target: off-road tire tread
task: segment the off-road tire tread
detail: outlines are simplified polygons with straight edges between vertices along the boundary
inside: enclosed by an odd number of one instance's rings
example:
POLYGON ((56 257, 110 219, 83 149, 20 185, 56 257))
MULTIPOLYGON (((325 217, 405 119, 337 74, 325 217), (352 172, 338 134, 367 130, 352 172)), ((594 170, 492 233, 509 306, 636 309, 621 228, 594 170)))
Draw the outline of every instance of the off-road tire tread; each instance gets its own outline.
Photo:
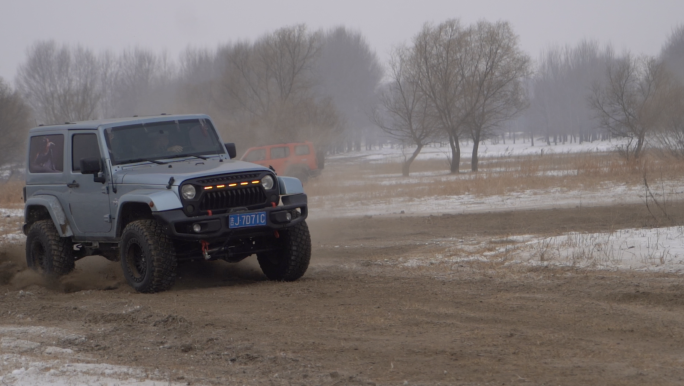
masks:
POLYGON ((31 235, 36 232, 45 236, 46 240, 49 245, 44 246, 48 255, 46 258, 51 258, 51 265, 44 261, 44 265, 51 268, 42 272, 46 275, 61 276, 68 274, 75 269, 75 261, 73 253, 73 245, 70 239, 61 237, 51 220, 40 220, 32 224, 27 236, 26 249, 26 253, 27 265, 34 270, 39 270, 41 267, 36 267, 32 259, 31 248, 33 239, 39 235, 31 235))
POLYGON ((279 239, 277 239, 279 246, 279 250, 265 254, 258 254, 257 259, 263 272, 270 280, 279 281, 294 281, 302 277, 308 268, 311 256, 311 240, 309 230, 305 221, 285 230, 279 231, 279 239), (275 253, 284 264, 275 265, 270 262, 271 253, 275 253))
POLYGON ((122 233, 120 251, 120 257, 123 265, 126 261, 124 240, 127 233, 136 232, 138 238, 147 242, 153 264, 152 274, 153 276, 151 284, 143 288, 136 288, 137 291, 145 293, 152 293, 164 291, 170 289, 176 281, 177 263, 173 241, 166 232, 163 226, 154 220, 145 219, 131 222, 126 227, 122 233))

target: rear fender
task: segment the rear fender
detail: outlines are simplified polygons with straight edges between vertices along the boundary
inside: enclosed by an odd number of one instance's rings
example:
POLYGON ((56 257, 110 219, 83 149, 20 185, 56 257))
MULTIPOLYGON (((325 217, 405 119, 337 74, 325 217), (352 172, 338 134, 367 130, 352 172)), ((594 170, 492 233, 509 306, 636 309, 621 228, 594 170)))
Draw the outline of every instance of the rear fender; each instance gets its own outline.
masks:
POLYGON ((74 235, 64 211, 57 197, 49 195, 36 195, 27 199, 25 205, 25 216, 24 233, 28 234, 28 228, 32 222, 32 212, 36 210, 38 206, 45 208, 49 214, 61 238, 62 237, 70 237, 74 235))

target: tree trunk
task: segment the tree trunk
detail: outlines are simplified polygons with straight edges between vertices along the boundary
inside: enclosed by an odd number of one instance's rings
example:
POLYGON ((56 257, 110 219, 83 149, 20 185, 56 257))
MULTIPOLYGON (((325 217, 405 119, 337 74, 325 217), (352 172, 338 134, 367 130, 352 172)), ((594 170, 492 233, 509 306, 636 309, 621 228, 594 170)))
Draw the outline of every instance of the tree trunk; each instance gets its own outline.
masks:
POLYGON ((532 146, 534 146, 534 134, 532 133, 530 133, 531 145, 532 146))
POLYGON ((417 144, 416 150, 413 153, 403 164, 402 167, 402 176, 407 177, 409 176, 409 171, 411 163, 412 163, 419 154, 424 145, 422 144, 417 144))
POLYGON ((645 138, 645 134, 644 133, 640 133, 637 138, 637 142, 636 147, 634 151, 634 159, 638 159, 641 155, 644 142, 645 138))
POLYGON ((449 137, 449 142, 451 149, 452 156, 450 166, 450 173, 455 174, 459 173, 460 169, 460 146, 458 138, 454 138, 454 136, 450 134, 449 137))
POLYGON ((471 171, 476 172, 478 171, 478 153, 480 138, 479 131, 474 135, 473 140, 473 147, 471 159, 471 171))

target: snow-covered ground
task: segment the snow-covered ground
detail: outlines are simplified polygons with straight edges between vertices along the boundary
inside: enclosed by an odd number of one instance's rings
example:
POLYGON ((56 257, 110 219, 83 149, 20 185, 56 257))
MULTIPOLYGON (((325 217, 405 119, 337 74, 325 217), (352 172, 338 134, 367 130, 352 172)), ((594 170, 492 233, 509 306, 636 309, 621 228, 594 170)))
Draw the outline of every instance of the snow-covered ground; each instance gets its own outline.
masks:
MULTIPOLYGON (((638 186, 605 184, 604 186, 589 190, 565 190, 558 188, 547 190, 533 190, 521 192, 514 192, 503 195, 481 196, 468 195, 450 196, 435 196, 423 198, 400 197, 396 198, 369 198, 360 206, 357 201, 347 200, 344 195, 337 195, 321 197, 310 197, 311 210, 309 216, 313 218, 355 217, 369 215, 376 216, 399 215, 432 215, 474 213, 515 210, 582 207, 605 205, 641 203, 646 201, 645 188, 638 186)), ((670 200, 683 197, 684 189, 684 181, 671 181, 658 187, 657 199, 670 200)))
POLYGON ((581 233, 575 232, 553 237, 542 237, 535 235, 517 236, 496 240, 475 240, 447 239, 435 240, 434 244, 443 247, 443 252, 434 254, 422 254, 402 257, 397 261, 385 261, 390 265, 399 265, 411 268, 441 264, 459 264, 470 261, 501 263, 503 267, 524 264, 538 266, 574 267, 587 269, 630 270, 660 272, 684 273, 684 226, 649 229, 625 229, 612 232, 596 233, 581 233))
MULTIPOLYGON (((601 152, 614 151, 624 143, 619 140, 586 142, 580 143, 561 143, 548 145, 542 141, 536 140, 533 147, 529 140, 524 141, 519 137, 515 144, 507 138, 506 143, 487 140, 480 144, 478 153, 480 160, 492 157, 499 157, 529 155, 558 154, 588 152, 601 152)), ((401 148, 398 144, 393 146, 385 145, 381 148, 376 147, 372 150, 355 151, 328 156, 326 160, 332 161, 347 160, 358 162, 397 162, 409 157, 416 147, 401 148)), ((449 145, 430 144, 422 149, 416 160, 441 159, 447 160, 451 153, 449 145)), ((469 158, 472 152, 472 143, 461 144, 461 158, 469 158)))
MULTIPOLYGON (((365 196, 361 206, 358 200, 351 200, 344 194, 309 197, 311 218, 330 217, 354 217, 368 215, 378 216, 404 214, 409 215, 436 215, 543 208, 565 208, 620 204, 631 204, 644 202, 646 193, 644 186, 621 183, 606 182, 596 186, 577 189, 565 189, 554 187, 544 190, 530 190, 489 196, 461 195, 428 196, 420 198, 401 196, 389 198, 375 195, 365 196)), ((518 155, 584 153, 613 151, 620 145, 620 141, 600 141, 551 145, 538 141, 531 147, 529 140, 524 143, 519 140, 513 145, 508 139, 506 144, 486 142, 480 145, 480 163, 486 163, 488 159, 518 155)), ((402 185, 419 184, 427 185, 433 182, 455 181, 474 177, 470 173, 448 174, 447 170, 440 171, 412 173, 408 178, 401 177, 397 166, 397 175, 375 174, 364 179, 345 181, 344 184, 359 184, 393 185, 400 189, 402 185)), ((380 149, 331 155, 328 159, 329 164, 340 163, 399 163, 415 149, 384 146, 380 149)), ((665 201, 684 198, 684 175, 680 180, 662 182, 650 188, 657 199, 665 201)), ((417 160, 441 159, 446 160, 450 153, 449 146, 435 147, 430 146, 423 149, 417 160)), ((541 171, 538 175, 575 175, 576 170, 541 171)), ((464 145, 461 150, 463 157, 468 157, 473 145, 464 145)))
MULTIPOLYGON (((102 386, 178 386, 187 384, 164 380, 165 376, 160 373, 150 373, 143 369, 100 363, 86 355, 76 353, 69 349, 65 349, 55 346, 62 342, 80 342, 88 340, 83 336, 75 335, 63 329, 31 326, 0 326, 0 385, 17 386, 91 386, 95 385, 102 386)), ((6 294, 3 296, 33 296, 30 292, 21 291, 17 294, 6 294)))

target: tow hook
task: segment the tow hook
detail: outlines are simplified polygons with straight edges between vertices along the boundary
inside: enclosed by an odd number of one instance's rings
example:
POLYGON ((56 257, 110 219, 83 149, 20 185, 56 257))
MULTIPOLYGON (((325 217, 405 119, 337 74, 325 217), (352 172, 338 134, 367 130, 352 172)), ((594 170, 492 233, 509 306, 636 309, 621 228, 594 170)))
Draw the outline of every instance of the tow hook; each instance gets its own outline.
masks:
POLYGON ((201 248, 203 256, 204 256, 205 260, 209 260, 211 257, 209 254, 209 244, 207 241, 203 240, 201 240, 201 248))

